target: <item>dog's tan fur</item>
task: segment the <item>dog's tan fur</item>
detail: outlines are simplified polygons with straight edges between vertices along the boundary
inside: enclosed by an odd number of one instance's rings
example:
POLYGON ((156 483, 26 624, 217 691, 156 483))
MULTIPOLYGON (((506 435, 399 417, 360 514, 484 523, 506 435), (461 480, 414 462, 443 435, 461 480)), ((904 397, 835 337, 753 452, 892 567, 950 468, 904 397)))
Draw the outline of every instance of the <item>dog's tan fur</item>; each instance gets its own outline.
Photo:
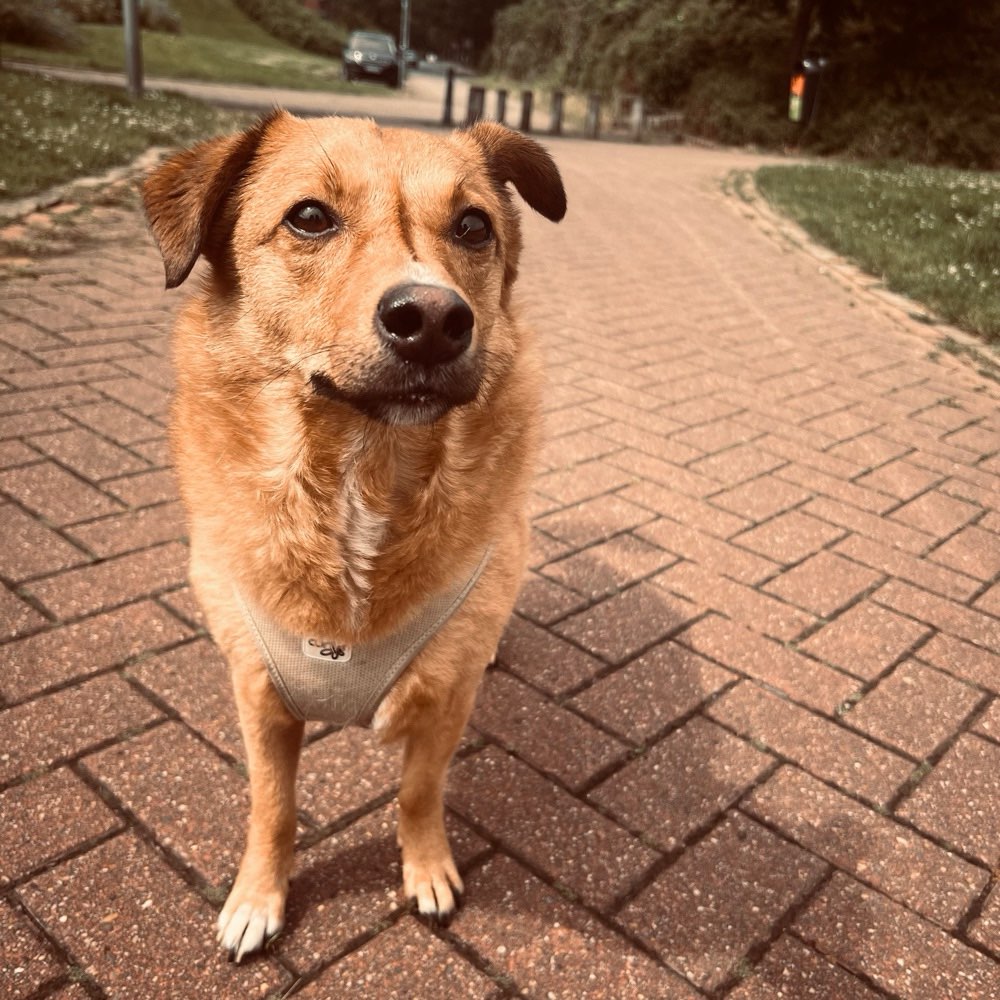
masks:
POLYGON ((527 548, 524 506, 536 433, 539 373, 531 338, 512 314, 510 295, 521 246, 518 221, 506 182, 548 218, 560 219, 566 205, 556 167, 539 145, 500 126, 483 124, 444 138, 339 119, 305 121, 277 112, 241 134, 203 143, 158 167, 143 187, 148 217, 164 258, 168 287, 182 283, 200 254, 211 264, 201 290, 182 311, 175 333, 177 388, 171 433, 175 460, 190 524, 191 579, 216 640, 230 663, 249 766, 252 805, 245 856, 219 921, 220 939, 239 959, 281 928, 296 827, 294 781, 303 728, 279 700, 234 597, 234 587, 293 634, 332 635, 355 644, 391 631, 433 593, 468 575, 488 542, 494 546, 487 568, 465 603, 411 664, 379 707, 374 725, 386 739, 404 743, 398 836, 403 858, 404 891, 426 912, 447 915, 461 886, 443 828, 443 775, 472 708, 477 685, 515 600, 527 548), (318 371, 341 387, 377 384, 381 354, 372 319, 381 295, 402 280, 441 286, 457 291, 476 314, 471 351, 480 366, 476 398, 429 423, 384 422, 315 392, 310 380, 318 371), (328 240, 301 240, 282 223, 287 211, 302 199, 315 199, 335 209, 341 229, 328 240), (454 217, 470 205, 491 217, 497 238, 488 250, 472 252, 452 237, 454 217))

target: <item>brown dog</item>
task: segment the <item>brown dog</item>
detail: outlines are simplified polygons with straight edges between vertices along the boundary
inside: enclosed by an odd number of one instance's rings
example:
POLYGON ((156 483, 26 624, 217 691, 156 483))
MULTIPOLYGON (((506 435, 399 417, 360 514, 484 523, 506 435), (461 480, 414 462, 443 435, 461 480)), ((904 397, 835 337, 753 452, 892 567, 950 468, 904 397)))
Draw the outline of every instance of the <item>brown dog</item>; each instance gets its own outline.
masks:
POLYGON ((405 892, 425 914, 448 915, 462 886, 443 829, 443 787, 446 768, 472 708, 477 685, 513 606, 524 564, 526 540, 524 509, 537 423, 538 368, 531 338, 512 313, 511 296, 522 241, 508 181, 534 209, 553 221, 563 217, 566 199, 557 169, 539 144, 499 125, 483 124, 442 137, 343 119, 301 120, 277 111, 238 135, 203 142, 158 167, 143 186, 147 215, 165 262, 168 288, 180 285, 202 254, 211 265, 201 290, 184 308, 175 335, 177 387, 172 430, 174 455, 190 523, 191 579, 216 640, 230 663, 249 767, 252 805, 245 855, 219 921, 219 940, 238 961, 281 929, 296 827, 294 782, 305 717, 365 722, 404 747, 398 826, 405 892), (368 682, 390 660, 388 681, 368 682))

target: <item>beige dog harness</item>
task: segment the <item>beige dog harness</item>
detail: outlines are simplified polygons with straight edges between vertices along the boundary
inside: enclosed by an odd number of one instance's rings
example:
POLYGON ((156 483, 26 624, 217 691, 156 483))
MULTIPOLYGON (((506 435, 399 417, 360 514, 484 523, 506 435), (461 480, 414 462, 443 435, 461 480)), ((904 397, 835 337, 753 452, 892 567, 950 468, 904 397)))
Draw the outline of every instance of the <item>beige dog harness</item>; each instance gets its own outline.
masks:
POLYGON ((237 589, 236 595, 275 686, 289 711, 299 719, 368 726, 381 701, 409 663, 460 607, 485 569, 491 550, 487 549, 469 579, 431 598, 414 617, 393 633, 366 643, 350 645, 335 640, 292 635, 246 602, 237 589))

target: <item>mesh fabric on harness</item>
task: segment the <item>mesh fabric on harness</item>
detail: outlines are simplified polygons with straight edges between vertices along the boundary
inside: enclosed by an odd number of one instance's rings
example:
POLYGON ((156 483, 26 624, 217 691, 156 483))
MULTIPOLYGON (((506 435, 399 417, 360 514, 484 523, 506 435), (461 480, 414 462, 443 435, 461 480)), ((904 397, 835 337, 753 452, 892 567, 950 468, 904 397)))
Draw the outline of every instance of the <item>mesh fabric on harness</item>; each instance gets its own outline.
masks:
POLYGON ((368 725, 382 699, 409 663, 461 605, 485 569, 491 550, 487 549, 470 577, 447 591, 431 597, 415 616, 394 632, 367 643, 347 646, 324 637, 305 637, 292 635, 248 603, 237 589, 237 599, 263 657, 274 685, 289 711, 300 720, 368 725))

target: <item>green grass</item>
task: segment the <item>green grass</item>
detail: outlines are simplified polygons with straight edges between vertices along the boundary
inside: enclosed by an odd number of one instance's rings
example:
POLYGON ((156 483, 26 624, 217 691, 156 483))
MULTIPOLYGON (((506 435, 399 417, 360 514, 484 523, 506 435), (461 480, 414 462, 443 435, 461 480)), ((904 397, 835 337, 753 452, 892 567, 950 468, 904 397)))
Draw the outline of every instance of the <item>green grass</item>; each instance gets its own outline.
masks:
MULTIPOLYGON (((349 84, 341 79, 340 61, 303 52, 272 37, 227 0, 175 0, 173 5, 182 18, 182 31, 180 35, 142 31, 144 70, 150 75, 228 83, 243 83, 291 88, 388 94, 385 87, 349 84)), ((78 25, 84 44, 78 51, 67 52, 15 45, 3 45, 3 58, 49 65, 121 71, 124 63, 124 45, 122 27, 103 25, 78 25)))
POLYGON ((758 189, 774 207, 795 219, 810 235, 884 280, 888 287, 921 302, 948 322, 1000 344, 1000 174, 914 166, 812 165, 763 167, 755 175, 758 189))
POLYGON ((79 84, 55 80, 36 74, 0 71, 0 102, 6 111, 0 118, 0 198, 10 198, 41 191, 50 186, 126 163, 151 146, 185 144, 214 133, 231 130, 247 120, 245 116, 219 111, 197 101, 175 95, 149 93, 140 100, 132 100, 121 88, 79 84))

